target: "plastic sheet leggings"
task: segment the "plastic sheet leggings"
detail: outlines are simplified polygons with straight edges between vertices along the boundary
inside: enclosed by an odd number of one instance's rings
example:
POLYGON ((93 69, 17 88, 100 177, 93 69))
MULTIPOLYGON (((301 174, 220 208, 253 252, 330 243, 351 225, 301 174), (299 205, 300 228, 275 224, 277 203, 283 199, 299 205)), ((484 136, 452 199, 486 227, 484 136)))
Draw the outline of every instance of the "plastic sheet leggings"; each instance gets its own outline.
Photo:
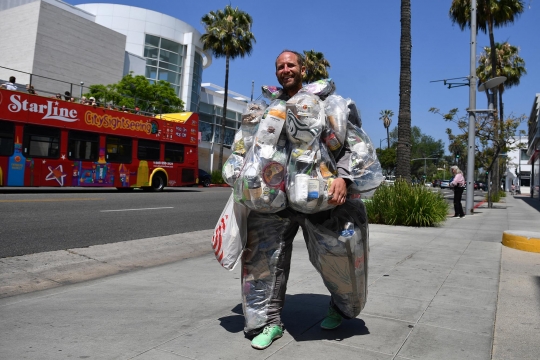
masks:
POLYGON ((309 218, 312 223, 321 223, 328 219, 331 211, 325 211, 310 215, 299 213, 291 209, 287 209, 274 214, 266 214, 253 211, 248 215, 247 232, 247 241, 245 249, 242 255, 242 302, 245 319, 245 332, 248 336, 257 334, 267 325, 271 324, 282 325, 281 314, 285 301, 287 283, 289 275, 293 240, 297 233, 299 226, 303 227, 305 238, 307 234, 304 228, 305 219, 309 218))

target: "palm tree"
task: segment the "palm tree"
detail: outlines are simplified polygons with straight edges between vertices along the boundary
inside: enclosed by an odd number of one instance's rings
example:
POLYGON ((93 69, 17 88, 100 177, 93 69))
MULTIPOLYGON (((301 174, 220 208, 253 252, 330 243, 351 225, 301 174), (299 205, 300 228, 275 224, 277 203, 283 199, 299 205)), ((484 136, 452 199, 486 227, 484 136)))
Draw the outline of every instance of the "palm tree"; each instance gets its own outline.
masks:
POLYGON ((392 120, 391 118, 394 114, 392 110, 382 110, 380 113, 381 117, 379 119, 383 121, 383 124, 386 129, 387 133, 388 148, 390 148, 390 141, 389 132, 389 128, 392 122, 392 120))
POLYGON ((411 150, 410 144, 411 132, 411 113, 410 109, 411 97, 411 50, 412 46, 411 31, 411 0, 401 0, 401 28, 400 51, 400 72, 399 99, 398 130, 397 153, 396 176, 410 182, 411 178, 410 158, 411 150))
POLYGON ((220 151, 219 156, 218 169, 221 170, 223 163, 223 149, 225 130, 225 122, 227 111, 229 67, 229 61, 238 57, 244 57, 251 54, 253 45, 256 41, 251 29, 253 21, 251 16, 245 12, 227 5, 224 10, 211 11, 207 14, 203 16, 201 20, 205 28, 206 33, 201 36, 201 41, 203 45, 203 50, 210 50, 216 58, 224 57, 226 60, 224 99, 220 137, 220 151))
MULTIPOLYGON (((502 76, 506 77, 505 82, 499 85, 498 89, 500 113, 500 119, 504 119, 503 108, 502 95, 505 89, 509 89, 520 84, 520 78, 527 73, 525 66, 525 61, 518 55, 519 51, 519 48, 511 45, 507 42, 503 43, 496 43, 496 57, 497 65, 496 72, 497 76, 502 76)), ((491 78, 492 67, 491 56, 491 51, 490 47, 484 47, 484 52, 479 56, 477 71, 477 75, 481 83, 485 82, 491 78)))
MULTIPOLYGON (((524 5, 522 0, 477 0, 476 18, 476 31, 480 30, 485 33, 489 34, 491 54, 491 63, 496 65, 496 49, 493 31, 494 27, 499 28, 513 23, 524 10, 524 5)), ((451 7, 449 13, 453 23, 459 25, 461 30, 464 30, 466 26, 470 28, 471 22, 471 0, 452 0, 451 7)), ((499 187, 499 174, 497 158, 500 153, 496 152, 492 163, 493 170, 490 165, 489 172, 495 175, 492 183, 496 185, 497 192, 499 187)), ((494 115, 494 123, 496 126, 498 122, 497 115, 497 89, 494 88, 493 104, 495 112, 494 115)), ((492 66, 491 73, 491 78, 496 78, 496 68, 492 66)), ((489 205, 491 208, 491 199, 489 199, 489 205)), ((498 133, 498 129, 494 130, 498 133)))
POLYGON ((309 83, 322 79, 328 78, 329 76, 327 69, 331 67, 331 66, 328 60, 324 58, 324 54, 321 52, 317 52, 313 50, 308 51, 304 50, 305 65, 306 69, 304 77, 302 82, 309 83))

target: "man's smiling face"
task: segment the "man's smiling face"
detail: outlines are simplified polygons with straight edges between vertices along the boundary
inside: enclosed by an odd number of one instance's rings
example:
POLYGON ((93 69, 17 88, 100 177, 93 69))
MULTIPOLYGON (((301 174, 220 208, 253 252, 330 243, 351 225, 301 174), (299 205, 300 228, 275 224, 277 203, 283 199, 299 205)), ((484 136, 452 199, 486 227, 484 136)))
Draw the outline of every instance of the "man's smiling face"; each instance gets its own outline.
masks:
POLYGON ((277 58, 276 63, 276 76, 278 81, 288 95, 292 96, 301 89, 302 85, 302 79, 305 72, 305 66, 300 67, 298 62, 297 55, 293 53, 289 52, 284 52, 277 58))

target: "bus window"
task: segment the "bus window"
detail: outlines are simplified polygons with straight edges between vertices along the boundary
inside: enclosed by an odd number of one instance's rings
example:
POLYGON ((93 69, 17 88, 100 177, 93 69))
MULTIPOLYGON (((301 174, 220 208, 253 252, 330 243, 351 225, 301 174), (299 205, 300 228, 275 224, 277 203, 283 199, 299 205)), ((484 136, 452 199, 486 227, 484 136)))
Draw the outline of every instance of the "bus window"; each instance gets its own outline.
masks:
POLYGON ((184 145, 180 144, 172 143, 165 143, 165 161, 170 162, 175 162, 182 163, 184 160, 184 145))
POLYGON ((107 161, 110 162, 127 163, 131 163, 132 159, 132 139, 124 137, 116 136, 107 136, 106 141, 107 161))
POLYGON ((150 140, 139 139, 138 142, 137 156, 139 160, 160 161, 160 144, 158 141, 150 140))
POLYGON ((61 129, 34 125, 25 125, 23 139, 23 152, 26 156, 30 157, 59 158, 60 130, 61 129))
POLYGON ((68 159, 72 160, 93 161, 98 161, 99 145, 99 134, 81 131, 70 130, 68 134, 68 159))
POLYGON ((4 121, 0 121, 0 156, 10 156, 13 154, 14 144, 14 125, 12 122, 4 121))

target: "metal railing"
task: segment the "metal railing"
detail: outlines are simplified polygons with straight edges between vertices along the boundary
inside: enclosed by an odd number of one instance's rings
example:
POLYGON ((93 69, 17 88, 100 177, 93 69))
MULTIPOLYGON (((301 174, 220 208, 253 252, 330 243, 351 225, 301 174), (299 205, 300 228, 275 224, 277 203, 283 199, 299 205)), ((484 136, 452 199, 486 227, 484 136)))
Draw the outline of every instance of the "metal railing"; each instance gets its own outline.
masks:
MULTIPOLYGON (((16 82, 17 91, 31 93, 27 87, 33 87, 34 95, 56 98, 62 100, 75 102, 80 103, 84 96, 85 89, 89 91, 89 86, 84 86, 84 81, 77 84, 27 72, 2 66, 0 66, 1 69, 7 70, 12 72, 12 76, 18 77, 18 74, 24 74, 23 78, 28 79, 28 83, 24 84, 16 82), (58 92, 53 92, 45 88, 34 87, 35 79, 37 78, 59 83, 64 88, 70 89, 58 92), (74 96, 73 90, 79 90, 79 96, 74 96)), ((154 117, 160 115, 160 109, 153 109, 153 111, 148 111, 153 107, 149 101, 136 98, 136 97, 121 94, 122 98, 129 98, 134 100, 135 108, 131 108, 114 103, 114 101, 96 101, 95 106, 105 108, 137 114, 154 117), (142 103, 147 106, 136 106, 142 103)), ((0 78, 0 84, 8 83, 8 80, 0 78)), ((85 105, 92 105, 88 100, 85 105)))

